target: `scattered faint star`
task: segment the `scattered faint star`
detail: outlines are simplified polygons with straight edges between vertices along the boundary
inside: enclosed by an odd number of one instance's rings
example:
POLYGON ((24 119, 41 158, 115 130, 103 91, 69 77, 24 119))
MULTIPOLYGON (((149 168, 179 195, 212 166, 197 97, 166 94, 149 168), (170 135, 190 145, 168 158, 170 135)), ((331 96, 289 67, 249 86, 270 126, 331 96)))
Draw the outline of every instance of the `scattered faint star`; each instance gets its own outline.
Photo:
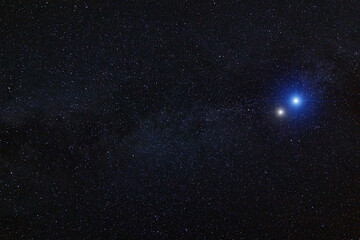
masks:
POLYGON ((360 236, 359 180, 360 172, 360 108, 359 19, 360 1, 327 1, 323 4, 306 1, 171 1, 77 1, 46 1, 2 1, 0 30, 3 40, 0 53, 1 66, 0 72, 0 239, 198 239, 334 239, 354 239, 360 236))

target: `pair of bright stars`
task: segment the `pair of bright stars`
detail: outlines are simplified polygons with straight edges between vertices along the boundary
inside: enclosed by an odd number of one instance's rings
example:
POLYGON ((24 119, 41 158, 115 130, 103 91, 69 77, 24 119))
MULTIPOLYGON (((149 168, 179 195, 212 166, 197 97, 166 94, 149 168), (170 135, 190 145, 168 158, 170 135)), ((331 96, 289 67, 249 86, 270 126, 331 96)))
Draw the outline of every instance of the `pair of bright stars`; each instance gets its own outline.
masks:
MULTIPOLYGON (((296 96, 294 96, 291 100, 291 104, 294 106, 298 106, 301 104, 301 100, 300 97, 296 96)), ((280 107, 276 109, 276 114, 278 117, 282 117, 286 115, 286 112, 284 108, 282 107, 280 107)))

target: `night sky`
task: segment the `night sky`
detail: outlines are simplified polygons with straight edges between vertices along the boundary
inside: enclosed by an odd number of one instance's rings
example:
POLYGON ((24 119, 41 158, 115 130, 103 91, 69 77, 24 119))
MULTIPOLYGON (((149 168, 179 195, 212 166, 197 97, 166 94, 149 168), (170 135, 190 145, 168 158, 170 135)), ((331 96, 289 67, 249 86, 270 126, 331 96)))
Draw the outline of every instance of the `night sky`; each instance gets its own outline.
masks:
POLYGON ((360 2, 356 0, 340 1, 176 1, 103 1, 99 3, 80 1, 27 1, 9 0, 0 2, 0 239, 278 239, 360 239, 360 2))

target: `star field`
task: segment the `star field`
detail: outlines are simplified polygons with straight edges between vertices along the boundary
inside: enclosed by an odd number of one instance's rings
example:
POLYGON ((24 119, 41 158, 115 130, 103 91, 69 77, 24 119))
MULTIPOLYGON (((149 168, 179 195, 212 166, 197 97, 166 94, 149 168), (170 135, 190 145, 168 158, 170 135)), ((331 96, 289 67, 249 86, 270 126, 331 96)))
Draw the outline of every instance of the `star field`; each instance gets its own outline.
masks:
POLYGON ((180 1, 176 3, 155 1, 103 1, 99 3, 80 1, 1 1, 0 6, 0 239, 358 239, 360 235, 360 52, 360 3, 356 1, 331 1, 322 2, 292 1, 180 1))

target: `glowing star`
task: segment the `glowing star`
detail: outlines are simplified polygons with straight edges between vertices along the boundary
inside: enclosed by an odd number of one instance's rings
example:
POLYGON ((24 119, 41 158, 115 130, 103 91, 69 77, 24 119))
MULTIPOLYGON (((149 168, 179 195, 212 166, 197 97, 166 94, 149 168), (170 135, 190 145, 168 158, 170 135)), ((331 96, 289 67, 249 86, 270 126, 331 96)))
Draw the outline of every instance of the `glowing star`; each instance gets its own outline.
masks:
POLYGON ((285 112, 286 111, 282 108, 278 108, 276 112, 277 116, 281 117, 284 116, 285 112))
POLYGON ((301 102, 299 97, 296 97, 292 98, 292 101, 293 105, 299 105, 300 103, 301 102))

